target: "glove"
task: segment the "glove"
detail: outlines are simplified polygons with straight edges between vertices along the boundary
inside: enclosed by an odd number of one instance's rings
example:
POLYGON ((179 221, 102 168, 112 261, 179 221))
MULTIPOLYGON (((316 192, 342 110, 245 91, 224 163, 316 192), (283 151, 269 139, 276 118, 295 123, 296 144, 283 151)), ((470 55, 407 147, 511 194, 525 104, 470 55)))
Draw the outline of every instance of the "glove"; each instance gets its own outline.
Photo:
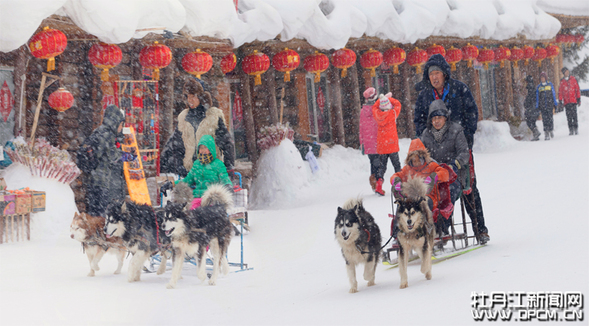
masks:
POLYGON ((404 197, 402 193, 402 182, 400 178, 399 177, 395 177, 393 180, 391 191, 393 194, 395 198, 402 198, 404 197))
POLYGON ((456 158, 455 163, 458 169, 461 169, 461 167, 460 163, 456 158))
POLYGON ((173 183, 169 181, 166 181, 160 188, 160 193, 164 195, 165 196, 167 196, 167 191, 172 190, 173 188, 173 183))
POLYGON ((134 161, 137 157, 137 156, 131 153, 125 152, 123 152, 121 159, 124 162, 130 162, 134 161))
POLYGON ((581 104, 581 98, 578 98, 577 101, 577 105, 580 106, 581 104))
POLYGON ((427 193, 428 195, 437 184, 438 180, 437 174, 434 172, 425 178, 424 183, 428 186, 428 190, 427 193))

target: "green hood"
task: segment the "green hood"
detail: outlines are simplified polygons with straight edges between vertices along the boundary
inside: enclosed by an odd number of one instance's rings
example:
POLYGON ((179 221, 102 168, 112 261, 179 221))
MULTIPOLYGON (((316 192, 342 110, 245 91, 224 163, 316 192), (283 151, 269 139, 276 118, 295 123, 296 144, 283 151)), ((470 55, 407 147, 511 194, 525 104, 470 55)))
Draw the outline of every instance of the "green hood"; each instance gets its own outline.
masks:
POLYGON ((213 157, 213 160, 217 159, 217 155, 216 146, 214 139, 211 135, 205 135, 203 136, 202 136, 198 144, 197 149, 197 151, 200 146, 201 145, 205 145, 209 150, 213 157))

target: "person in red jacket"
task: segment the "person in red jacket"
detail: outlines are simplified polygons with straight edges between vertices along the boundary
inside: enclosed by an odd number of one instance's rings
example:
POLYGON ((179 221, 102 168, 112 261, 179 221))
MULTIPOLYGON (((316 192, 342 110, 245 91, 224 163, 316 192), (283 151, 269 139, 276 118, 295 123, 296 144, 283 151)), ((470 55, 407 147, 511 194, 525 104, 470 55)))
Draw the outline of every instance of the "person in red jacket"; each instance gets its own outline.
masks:
POLYGON ((399 150, 399 146, 396 121, 401 111, 401 105, 399 101, 391 97, 391 93, 384 95, 380 95, 378 100, 374 104, 372 108, 372 112, 375 120, 378 126, 377 135, 377 153, 382 155, 382 159, 377 180, 375 192, 383 196, 386 194, 382 187, 389 157, 396 172, 401 171, 401 166, 398 154, 399 150))
POLYGON ((562 80, 561 78, 559 89, 559 105, 564 105, 566 113, 569 131, 569 135, 574 135, 578 134, 577 106, 581 104, 580 93, 580 89, 577 81, 575 77, 570 75, 569 71, 566 67, 561 69, 564 76, 562 80))

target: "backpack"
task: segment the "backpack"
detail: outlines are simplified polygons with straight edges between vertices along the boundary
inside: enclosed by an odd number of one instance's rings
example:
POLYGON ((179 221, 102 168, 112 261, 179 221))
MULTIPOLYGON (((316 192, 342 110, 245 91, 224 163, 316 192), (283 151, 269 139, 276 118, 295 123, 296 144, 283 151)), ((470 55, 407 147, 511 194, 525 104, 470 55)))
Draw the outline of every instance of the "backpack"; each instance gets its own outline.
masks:
POLYGON ((76 153, 77 159, 77 165, 79 169, 86 173, 90 173, 97 168, 98 164, 98 160, 96 156, 96 149, 97 145, 93 138, 94 137, 88 137, 81 146, 76 153))

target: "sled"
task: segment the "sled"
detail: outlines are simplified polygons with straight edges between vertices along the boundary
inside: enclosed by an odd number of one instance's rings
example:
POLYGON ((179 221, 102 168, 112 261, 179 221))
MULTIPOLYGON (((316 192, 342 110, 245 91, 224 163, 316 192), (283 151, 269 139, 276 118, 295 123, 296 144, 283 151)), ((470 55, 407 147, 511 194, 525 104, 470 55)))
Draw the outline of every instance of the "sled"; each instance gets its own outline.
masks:
POLYGON ((135 134, 133 127, 127 127, 123 129, 124 139, 124 144, 120 145, 122 150, 127 153, 133 154, 135 160, 128 162, 124 162, 124 174, 127 185, 129 195, 132 201, 138 204, 145 204, 151 206, 151 201, 144 172, 140 153, 137 144, 135 134))
MULTIPOLYGON (((437 208, 433 212, 435 221, 441 217, 450 221, 449 234, 445 235, 438 235, 434 240, 434 260, 438 257, 442 258, 449 255, 453 257, 457 256, 461 252, 465 253, 470 252, 472 248, 478 248, 482 245, 479 242, 479 232, 476 224, 466 220, 465 204, 470 205, 474 205, 474 196, 472 192, 471 181, 474 177, 474 169, 470 168, 466 179, 465 186, 459 199, 461 210, 461 219, 455 220, 455 207, 451 200, 450 189, 450 184, 456 180, 457 176, 451 167, 445 164, 439 164, 449 172, 450 178, 448 182, 438 184, 438 190, 440 194, 440 201, 437 208), (452 243, 451 253, 447 253, 451 249, 446 247, 448 242, 452 243), (471 225, 471 233, 468 232, 468 225, 471 225), (469 244, 469 239, 473 240, 469 244)), ((383 250, 383 264, 394 266, 397 264, 397 257, 391 257, 391 252, 398 253, 399 245, 396 241, 388 248, 383 250)), ((388 214, 391 219, 391 235, 392 237, 395 218, 395 214, 388 214)), ((392 202, 394 201, 393 194, 391 194, 392 202)))

